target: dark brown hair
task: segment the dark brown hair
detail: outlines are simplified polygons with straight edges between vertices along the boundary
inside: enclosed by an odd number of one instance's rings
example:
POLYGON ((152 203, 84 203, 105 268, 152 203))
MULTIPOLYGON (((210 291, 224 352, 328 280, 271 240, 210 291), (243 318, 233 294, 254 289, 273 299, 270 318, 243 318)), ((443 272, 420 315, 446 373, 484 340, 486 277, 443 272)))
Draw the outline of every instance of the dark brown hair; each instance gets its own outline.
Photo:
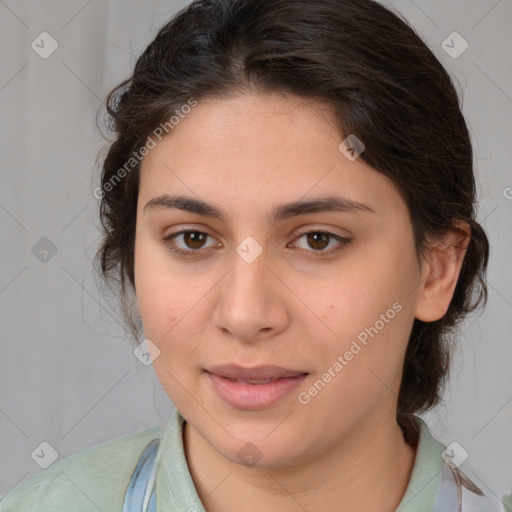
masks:
POLYGON ((159 125, 166 123, 193 99, 199 101, 207 96, 224 96, 249 89, 265 92, 280 91, 327 103, 334 112, 342 138, 354 133, 367 146, 359 158, 392 180, 408 206, 413 226, 417 255, 422 258, 428 251, 428 236, 442 236, 457 220, 469 223, 471 238, 454 295, 447 312, 441 320, 427 323, 415 319, 407 350, 398 404, 398 413, 410 414, 428 410, 439 402, 448 372, 454 328, 468 313, 487 301, 485 276, 489 250, 486 234, 475 218, 476 195, 471 141, 455 88, 446 70, 406 21, 373 0, 197 0, 164 25, 136 62, 133 75, 117 86, 108 96, 109 129, 115 134, 102 167, 100 216, 104 238, 94 261, 106 283, 114 282, 121 299, 125 320, 136 341, 141 332, 128 299, 134 293, 134 245, 140 162, 134 157, 159 125))

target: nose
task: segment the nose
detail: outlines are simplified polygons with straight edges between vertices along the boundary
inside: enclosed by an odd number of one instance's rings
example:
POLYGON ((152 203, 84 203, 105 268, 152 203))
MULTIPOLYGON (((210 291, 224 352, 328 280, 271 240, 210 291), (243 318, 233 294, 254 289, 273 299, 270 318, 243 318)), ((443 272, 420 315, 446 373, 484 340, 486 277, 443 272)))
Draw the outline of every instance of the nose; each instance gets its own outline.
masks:
POLYGON ((270 338, 286 330, 290 320, 290 310, 287 303, 286 289, 280 280, 276 277, 276 273, 268 267, 268 263, 263 253, 253 263, 248 263, 237 255, 234 255, 233 268, 222 281, 218 290, 217 301, 213 315, 214 325, 226 335, 246 343, 251 343, 270 338))

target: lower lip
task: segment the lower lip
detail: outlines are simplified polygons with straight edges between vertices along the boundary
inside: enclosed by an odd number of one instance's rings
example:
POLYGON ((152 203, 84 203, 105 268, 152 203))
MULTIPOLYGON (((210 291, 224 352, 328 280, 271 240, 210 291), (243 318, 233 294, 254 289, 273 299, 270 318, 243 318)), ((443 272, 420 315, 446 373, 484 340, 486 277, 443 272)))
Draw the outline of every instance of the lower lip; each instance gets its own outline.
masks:
POLYGON ((307 375, 303 374, 295 377, 280 378, 274 381, 263 384, 246 384, 232 381, 230 379, 206 372, 212 383, 218 395, 228 404, 239 409, 252 410, 257 410, 267 408, 273 405, 280 399, 292 391, 301 384, 307 375))

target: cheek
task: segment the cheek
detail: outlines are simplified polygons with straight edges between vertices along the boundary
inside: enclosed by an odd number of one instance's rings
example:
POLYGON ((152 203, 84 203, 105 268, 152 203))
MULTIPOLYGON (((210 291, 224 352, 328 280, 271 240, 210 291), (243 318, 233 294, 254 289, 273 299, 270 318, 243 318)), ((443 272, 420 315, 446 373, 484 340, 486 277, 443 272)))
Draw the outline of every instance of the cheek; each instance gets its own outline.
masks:
POLYGON ((138 248, 136 252, 135 269, 135 277, 137 296, 145 337, 155 344, 159 352, 157 357, 153 359, 153 368, 162 387, 175 406, 185 409, 191 395, 195 394, 195 381, 189 369, 190 362, 197 360, 199 351, 196 341, 199 335, 193 329, 198 327, 196 323, 188 321, 201 310, 197 305, 197 290, 178 278, 163 265, 158 263, 159 253, 146 248, 138 248))
POLYGON ((323 373, 336 362, 339 355, 344 358, 342 373, 346 376, 338 380, 339 384, 346 379, 350 388, 361 389, 377 378, 372 372, 391 384, 400 372, 405 351, 414 316, 415 293, 411 293, 416 285, 417 269, 413 251, 399 246, 392 250, 381 248, 358 255, 318 288, 316 293, 308 299, 326 327, 316 338, 323 367, 318 368, 323 373), (379 254, 378 262, 373 254, 379 254))
POLYGON ((136 244, 135 257, 135 279, 138 303, 145 336, 155 344, 160 351, 160 355, 154 363, 155 370, 166 382, 169 378, 163 372, 165 367, 170 372, 180 374, 186 367, 185 362, 197 360, 200 353, 198 346, 204 328, 210 317, 206 307, 207 303, 204 299, 212 285, 206 278, 192 282, 188 276, 181 276, 178 269, 171 267, 164 251, 149 243, 144 246, 136 244))
POLYGON ((410 293, 417 286, 414 262, 406 257, 398 257, 392 253, 385 254, 381 248, 378 261, 370 254, 361 256, 357 255, 341 264, 336 272, 316 283, 314 287, 309 283, 304 283, 302 288, 298 285, 299 292, 319 315, 323 322, 342 338, 356 335, 358 331, 373 324, 397 302, 405 309, 408 303, 414 300, 414 294, 410 293))
POLYGON ((182 290, 171 277, 162 260, 161 249, 157 249, 153 244, 137 240, 135 246, 135 261, 134 270, 137 300, 146 337, 153 341, 160 349, 167 334, 171 332, 173 327, 184 314, 186 299, 183 295, 182 290), (175 290, 180 289, 179 300, 175 290))

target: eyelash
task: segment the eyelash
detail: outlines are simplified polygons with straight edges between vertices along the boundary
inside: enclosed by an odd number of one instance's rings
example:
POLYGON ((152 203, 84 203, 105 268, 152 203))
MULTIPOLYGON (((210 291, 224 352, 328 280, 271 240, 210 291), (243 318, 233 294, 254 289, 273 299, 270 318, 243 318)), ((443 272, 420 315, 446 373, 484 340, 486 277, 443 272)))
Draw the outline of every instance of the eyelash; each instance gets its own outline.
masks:
MULTIPOLYGON (((299 234, 294 240, 298 240, 301 238, 310 234, 317 234, 324 235, 339 242, 339 244, 336 248, 328 250, 313 250, 307 251, 314 257, 321 258, 329 256, 338 252, 352 240, 326 231, 318 230, 311 230, 299 234)), ((202 249, 196 249, 184 250, 173 245, 173 239, 181 235, 191 233, 195 233, 203 235, 210 236, 208 233, 196 230, 183 230, 178 232, 170 234, 163 239, 163 243, 172 251, 180 255, 187 257, 193 257, 198 255, 202 249)))

